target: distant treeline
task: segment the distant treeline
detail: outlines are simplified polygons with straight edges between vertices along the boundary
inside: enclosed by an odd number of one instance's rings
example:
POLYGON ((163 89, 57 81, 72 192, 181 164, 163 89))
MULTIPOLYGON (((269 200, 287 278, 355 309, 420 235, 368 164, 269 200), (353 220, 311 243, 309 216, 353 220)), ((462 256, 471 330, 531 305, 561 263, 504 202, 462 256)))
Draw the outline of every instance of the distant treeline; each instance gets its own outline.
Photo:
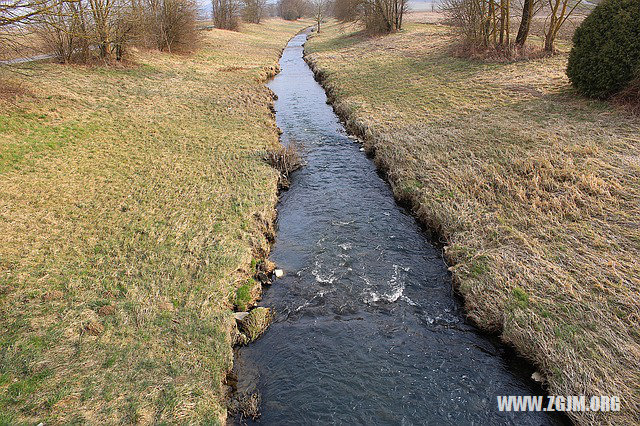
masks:
POLYGON ((49 53, 53 53, 60 62, 84 62, 96 58, 121 60, 128 46, 135 45, 169 51, 192 48, 197 38, 197 27, 196 23, 198 6, 195 0, 11 0, 0 5, 0 47, 3 51, 12 50, 19 51, 24 40, 36 40, 45 44, 43 48, 49 53), (36 37, 21 37, 32 34, 36 37))

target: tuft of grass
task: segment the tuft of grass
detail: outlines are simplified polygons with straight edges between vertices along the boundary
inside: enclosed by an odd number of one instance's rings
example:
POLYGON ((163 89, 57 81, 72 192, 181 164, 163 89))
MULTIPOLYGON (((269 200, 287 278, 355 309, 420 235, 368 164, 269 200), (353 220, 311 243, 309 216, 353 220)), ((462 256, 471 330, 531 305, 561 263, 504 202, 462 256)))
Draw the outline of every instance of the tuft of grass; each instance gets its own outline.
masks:
MULTIPOLYGON (((201 49, 189 57, 149 51, 136 52, 128 68, 62 66, 48 63, 26 64, 20 83, 23 92, 0 97, 0 414, 0 422, 15 424, 122 423, 186 423, 223 422, 226 414, 222 382, 232 363, 233 304, 228 297, 255 272, 251 259, 263 257, 270 249, 266 233, 276 214, 278 174, 262 160, 262 153, 280 143, 271 109, 272 95, 263 83, 277 71, 277 58, 288 40, 307 23, 272 19, 260 25, 245 24, 241 32, 204 31, 201 49)), ((11 73, 0 70, 0 82, 17 78, 11 73)))
POLYGON ((258 301, 262 294, 262 288, 261 283, 250 277, 247 281, 235 290, 235 294, 232 300, 237 311, 246 311, 258 301))
MULTIPOLYGON (((418 23, 408 17, 405 31, 383 37, 367 38, 352 26, 329 24, 306 45, 308 60, 325 87, 332 103, 350 131, 364 139, 366 151, 375 153, 376 164, 385 171, 398 198, 409 201, 420 220, 447 240, 446 254, 471 319, 486 330, 502 330, 502 338, 532 360, 545 375, 551 395, 620 395, 624 405, 620 413, 568 413, 577 422, 588 424, 636 424, 640 419, 640 298, 640 120, 606 102, 585 100, 573 92, 565 75, 567 54, 511 63, 492 63, 456 57, 451 48, 455 41, 455 31, 447 26, 418 23)), ((568 52, 568 40, 558 43, 562 52, 568 52)))
POLYGON ((528 307, 529 303, 529 297, 527 293, 522 289, 518 287, 515 287, 512 291, 513 296, 518 307, 522 308, 523 309, 528 307))
POLYGON ((252 298, 251 295, 251 288, 250 284, 244 284, 238 288, 236 292, 236 296, 235 305, 239 311, 245 311, 247 310, 252 298))

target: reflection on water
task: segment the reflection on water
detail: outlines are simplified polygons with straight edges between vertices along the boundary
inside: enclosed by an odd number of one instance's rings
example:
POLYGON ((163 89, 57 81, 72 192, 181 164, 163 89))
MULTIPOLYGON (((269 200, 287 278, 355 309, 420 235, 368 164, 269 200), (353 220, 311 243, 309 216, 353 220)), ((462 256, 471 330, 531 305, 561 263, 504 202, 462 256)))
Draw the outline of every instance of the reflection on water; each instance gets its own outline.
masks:
POLYGON ((304 144, 307 166, 294 174, 291 189, 282 195, 278 220, 279 231, 271 257, 286 273, 265 294, 262 305, 273 307, 278 314, 275 323, 260 340, 240 350, 236 361, 241 390, 255 385, 262 395, 261 424, 355 423, 360 424, 552 424, 558 421, 541 413, 498 413, 495 395, 540 393, 513 362, 507 363, 503 347, 477 333, 464 319, 452 294, 450 277, 438 250, 431 245, 413 218, 395 203, 388 185, 377 174, 374 166, 346 134, 301 55, 306 36, 302 33, 291 40, 281 59, 281 73, 268 85, 278 96, 276 111, 284 145, 293 140, 304 144))

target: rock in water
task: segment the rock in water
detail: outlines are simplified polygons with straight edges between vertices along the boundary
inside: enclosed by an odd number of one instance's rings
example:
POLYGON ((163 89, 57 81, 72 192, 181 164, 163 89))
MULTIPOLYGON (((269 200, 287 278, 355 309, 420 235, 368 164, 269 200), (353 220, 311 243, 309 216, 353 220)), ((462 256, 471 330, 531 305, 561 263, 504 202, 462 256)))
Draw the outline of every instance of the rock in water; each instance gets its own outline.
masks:
POLYGON ((244 320, 249 314, 249 312, 235 312, 234 315, 235 320, 240 322, 244 320))
POLYGON ((256 279, 263 285, 267 285, 271 284, 271 283, 266 273, 259 271, 255 276, 256 279))
POLYGON ((273 316, 272 312, 269 308, 259 307, 252 310, 238 322, 241 332, 246 335, 248 339, 248 343, 257 339, 260 335, 264 333, 273 320, 273 316))
POLYGON ((274 273, 276 277, 277 278, 281 278, 284 274, 283 270, 281 269, 276 269, 274 272, 274 273))

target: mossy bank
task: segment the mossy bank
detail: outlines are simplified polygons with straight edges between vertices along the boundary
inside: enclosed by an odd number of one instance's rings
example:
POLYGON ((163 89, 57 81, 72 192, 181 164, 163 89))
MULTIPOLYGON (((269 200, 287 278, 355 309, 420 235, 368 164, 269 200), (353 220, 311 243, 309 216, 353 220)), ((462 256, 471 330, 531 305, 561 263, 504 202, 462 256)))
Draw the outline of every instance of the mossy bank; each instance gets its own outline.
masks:
MULTIPOLYGON (((329 25, 306 44, 307 59, 327 91, 336 112, 345 121, 348 129, 362 138, 366 149, 387 177, 397 198, 411 205, 416 216, 442 239, 456 286, 464 298, 468 316, 483 329, 497 332, 538 367, 551 395, 616 395, 622 398, 622 410, 617 413, 568 413, 576 422, 587 424, 632 424, 640 421, 640 236, 640 120, 608 104, 583 99, 572 91, 565 75, 566 53, 541 59, 512 63, 488 63, 455 57, 450 47, 456 42, 451 27, 408 22, 403 32, 382 37, 366 37, 355 26, 329 25)), ((566 41, 559 46, 566 52, 566 41)))
POLYGON ((222 383, 232 364, 233 310, 238 290, 255 272, 256 263, 270 250, 267 237, 276 212, 278 173, 264 161, 264 151, 279 144, 272 108, 272 96, 263 83, 276 72, 278 57, 287 40, 303 27, 304 23, 269 20, 260 25, 244 25, 241 32, 203 31, 200 50, 186 56, 134 51, 127 66, 67 66, 34 63, 20 74, 2 71, 2 85, 21 89, 2 92, 0 120, 0 399, 0 424, 139 423, 221 423, 227 417, 222 383))

